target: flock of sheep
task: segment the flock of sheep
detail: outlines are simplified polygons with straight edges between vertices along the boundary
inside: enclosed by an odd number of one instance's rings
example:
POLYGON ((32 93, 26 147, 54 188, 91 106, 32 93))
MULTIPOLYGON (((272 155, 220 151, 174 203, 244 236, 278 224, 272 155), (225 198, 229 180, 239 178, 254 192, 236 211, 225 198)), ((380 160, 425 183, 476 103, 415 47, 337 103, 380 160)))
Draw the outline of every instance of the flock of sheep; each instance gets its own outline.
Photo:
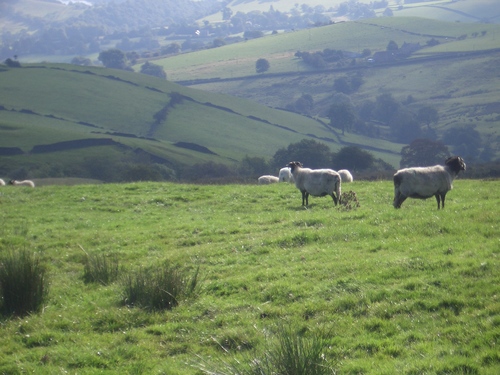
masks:
MULTIPOLYGON (((452 183, 459 173, 466 170, 466 165, 463 159, 457 155, 447 159, 444 166, 439 165, 428 167, 415 167, 398 170, 394 175, 394 200, 392 205, 396 208, 400 208, 403 202, 408 198, 426 199, 434 196, 437 201, 438 209, 444 208, 446 193, 453 188, 452 183)), ((292 161, 279 171, 279 176, 265 175, 258 178, 258 184, 267 184, 279 182, 293 182, 302 194, 302 205, 308 207, 308 196, 331 196, 335 205, 341 204, 341 182, 353 182, 352 174, 347 170, 335 171, 331 169, 314 169, 304 168, 300 162, 292 161)))
MULTIPOLYGON (((403 202, 408 198, 426 199, 435 196, 439 210, 445 206, 445 197, 448 191, 453 188, 452 183, 459 173, 466 170, 466 165, 463 159, 457 155, 447 159, 444 166, 439 165, 428 167, 415 167, 398 170, 394 175, 394 197, 393 204, 394 208, 400 208, 403 202)), ((301 162, 293 161, 279 171, 279 176, 265 175, 258 178, 258 184, 267 184, 281 182, 292 182, 302 193, 302 206, 308 206, 308 196, 331 196, 335 205, 341 204, 341 182, 353 182, 352 174, 346 169, 336 171, 329 169, 314 169, 304 168, 301 162)), ((26 186, 34 188, 35 184, 30 180, 19 181, 10 179, 9 184, 16 186, 26 186)), ((0 178, 0 186, 5 186, 6 182, 0 178)))

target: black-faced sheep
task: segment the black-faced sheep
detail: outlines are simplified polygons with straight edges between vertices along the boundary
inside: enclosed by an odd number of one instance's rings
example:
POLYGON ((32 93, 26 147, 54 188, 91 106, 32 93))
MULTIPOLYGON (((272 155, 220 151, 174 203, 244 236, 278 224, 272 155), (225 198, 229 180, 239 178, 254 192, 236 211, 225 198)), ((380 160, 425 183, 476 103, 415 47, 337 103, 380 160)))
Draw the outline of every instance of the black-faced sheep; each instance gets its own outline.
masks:
POLYGON ((263 175, 258 178, 258 184, 268 184, 275 183, 279 182, 279 178, 275 176, 269 175, 263 175))
POLYGON ((34 188, 35 186, 34 182, 30 180, 16 181, 18 180, 11 180, 10 179, 9 184, 16 186, 28 186, 34 188))
POLYGON ((442 206, 443 210, 445 205, 445 197, 448 191, 454 188, 452 184, 459 172, 466 169, 466 165, 463 159, 458 156, 449 157, 445 162, 445 166, 438 165, 429 167, 419 167, 400 169, 394 176, 394 196, 393 207, 400 208, 403 202, 408 198, 426 199, 435 196, 437 201, 438 209, 442 206))
POLYGON ((291 162, 287 165, 291 170, 296 186, 302 193, 302 205, 308 206, 308 196, 324 196, 328 195, 332 197, 335 205, 340 204, 341 194, 341 177, 336 171, 329 169, 317 169, 313 170, 308 168, 302 168, 302 163, 294 161, 296 162, 291 162))
POLYGON ((351 173, 347 170, 345 169, 341 169, 343 170, 339 170, 338 172, 341 177, 343 183, 346 182, 346 183, 353 182, 353 177, 351 173))
POLYGON ((281 168, 279 172, 279 181, 282 182, 294 182, 292 172, 291 174, 291 169, 288 167, 283 167, 285 168, 281 168))

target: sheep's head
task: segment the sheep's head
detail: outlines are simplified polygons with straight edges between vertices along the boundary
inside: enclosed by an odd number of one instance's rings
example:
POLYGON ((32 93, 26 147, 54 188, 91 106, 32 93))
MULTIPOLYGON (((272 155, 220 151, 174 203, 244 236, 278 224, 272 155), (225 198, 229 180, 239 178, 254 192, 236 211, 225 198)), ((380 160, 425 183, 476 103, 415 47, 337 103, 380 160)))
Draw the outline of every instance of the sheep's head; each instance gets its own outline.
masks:
POLYGON ((466 169, 466 165, 464 161, 461 157, 457 156, 455 156, 448 158, 445 162, 445 164, 453 171, 458 174, 461 170, 465 171, 466 169))
POLYGON ((302 163, 301 163, 297 161, 293 161, 289 163, 285 166, 288 167, 291 169, 292 173, 293 171, 296 167, 301 167, 303 166, 302 163))

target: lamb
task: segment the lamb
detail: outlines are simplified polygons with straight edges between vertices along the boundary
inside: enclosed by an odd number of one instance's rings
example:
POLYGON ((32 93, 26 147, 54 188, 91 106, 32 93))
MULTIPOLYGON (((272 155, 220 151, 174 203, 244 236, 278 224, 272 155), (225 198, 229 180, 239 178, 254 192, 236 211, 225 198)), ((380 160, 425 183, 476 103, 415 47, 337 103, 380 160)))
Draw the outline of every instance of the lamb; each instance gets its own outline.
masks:
POLYGON ((303 168, 300 162, 295 161, 290 163, 286 166, 289 167, 294 178, 295 186, 302 192, 302 206, 308 206, 308 196, 323 196, 328 195, 332 197, 335 205, 341 202, 341 177, 336 171, 329 169, 315 169, 303 168))
POLYGON ((426 199, 432 196, 436 196, 438 210, 445 207, 445 197, 448 191, 453 188, 452 183, 459 173, 466 170, 466 165, 463 159, 458 156, 449 157, 445 162, 445 166, 438 165, 429 167, 418 167, 401 169, 394 174, 394 196, 393 207, 400 208, 403 202, 408 198, 426 199))
POLYGON ((275 176, 269 175, 263 175, 258 178, 258 184, 268 184, 275 183, 279 182, 279 178, 275 176))
POLYGON ((17 186, 28 186, 34 188, 35 186, 34 182, 30 180, 16 181, 18 180, 11 180, 10 179, 9 184, 17 186))
POLYGON ((348 170, 344 169, 343 169, 338 171, 339 175, 341 176, 342 182, 353 182, 353 177, 351 173, 348 170))
POLYGON ((5 186, 6 185, 4 180, 2 179, 0 179, 0 186, 5 186))
POLYGON ((289 167, 283 167, 285 168, 281 168, 279 172, 279 181, 282 182, 294 182, 293 176, 289 167))

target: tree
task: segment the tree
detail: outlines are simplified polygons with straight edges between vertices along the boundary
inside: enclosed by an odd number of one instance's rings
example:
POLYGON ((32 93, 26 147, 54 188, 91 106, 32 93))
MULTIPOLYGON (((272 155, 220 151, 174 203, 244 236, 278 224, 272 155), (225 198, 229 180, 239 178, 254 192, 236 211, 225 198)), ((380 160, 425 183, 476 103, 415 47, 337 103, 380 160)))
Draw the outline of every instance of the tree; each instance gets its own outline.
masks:
POLYGON ((263 58, 261 58, 256 61, 256 72, 258 73, 262 73, 268 71, 270 67, 270 65, 269 61, 263 58))
POLYGON ((98 57, 98 60, 102 62, 105 67, 109 68, 120 69, 124 69, 127 67, 125 54, 119 49, 110 49, 101 52, 98 57))
POLYGON ((326 145, 310 139, 304 139, 299 142, 290 144, 286 149, 284 148, 278 150, 273 157, 270 164, 276 169, 280 169, 290 162, 293 161, 300 161, 305 167, 312 168, 324 168, 330 165, 331 161, 331 153, 329 147, 326 145))
POLYGON ((91 60, 88 58, 81 56, 76 56, 78 57, 74 57, 71 61, 71 64, 76 65, 87 66, 91 66, 92 64, 91 60))
POLYGON ((158 65, 149 62, 145 62, 141 67, 140 72, 143 74, 149 75, 165 79, 167 78, 167 76, 162 66, 158 65))
POLYGON ((401 105, 393 98, 392 94, 388 93, 385 93, 377 96, 373 113, 374 118, 387 124, 389 123, 391 119, 398 111, 401 105))
POLYGON ((455 127, 451 128, 444 132, 442 139, 446 144, 453 146, 453 151, 465 158, 474 160, 479 156, 479 152, 482 145, 480 133, 475 130, 473 126, 462 125, 464 126, 455 127))
POLYGON ((7 58, 5 61, 5 64, 10 67, 21 67, 21 63, 20 65, 19 61, 10 59, 11 58, 7 58))
POLYGON ((332 160, 333 164, 337 170, 342 169, 348 169, 352 171, 356 171, 365 170, 373 167, 375 160, 372 154, 359 148, 355 146, 347 146, 344 147, 332 156, 332 160))
POLYGON ((396 42, 392 40, 388 43, 388 44, 386 48, 387 51, 397 51, 399 48, 396 42))
POLYGON ((408 145, 403 147, 401 151, 401 157, 400 165, 402 168, 420 166, 430 166, 443 163, 446 158, 450 155, 448 148, 440 141, 434 141, 427 139, 416 139, 408 145))
POLYGON ((353 105, 349 102, 336 102, 330 106, 328 113, 328 117, 330 120, 330 126, 337 128, 342 130, 342 134, 344 135, 346 130, 351 129, 356 120, 356 116, 355 111, 353 105))
POLYGON ((169 43, 171 44, 161 47, 160 52, 162 55, 175 54, 180 52, 181 50, 181 46, 177 43, 169 43))
POLYGON ((437 123, 439 119, 439 115, 437 110, 435 107, 431 106, 424 106, 418 110, 417 116, 417 120, 421 123, 422 123, 426 124, 428 129, 430 129, 430 125, 433 123, 437 123))

